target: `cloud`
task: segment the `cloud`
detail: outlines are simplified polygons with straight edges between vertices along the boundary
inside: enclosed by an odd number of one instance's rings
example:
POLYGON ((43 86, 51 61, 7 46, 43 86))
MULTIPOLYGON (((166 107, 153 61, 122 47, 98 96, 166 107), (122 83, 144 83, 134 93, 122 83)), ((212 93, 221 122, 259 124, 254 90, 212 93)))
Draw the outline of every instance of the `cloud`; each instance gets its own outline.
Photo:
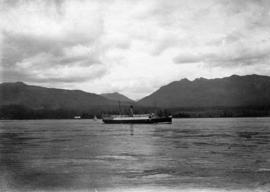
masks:
MULTIPOLYGON (((12 7, 17 6, 23 1, 19 0, 2 0, 1 3, 6 7, 12 7)), ((63 0, 48 0, 45 2, 49 5, 53 5, 52 4, 58 7, 62 6, 60 5, 65 1, 63 0)))
MULTIPOLYGON (((0 4, 0 18, 6 18, 0 21, 0 52, 2 81, 25 81, 29 83, 46 84, 52 87, 56 84, 60 87, 66 88, 70 87, 95 92, 107 92, 119 90, 131 97, 138 98, 148 94, 165 84, 184 77, 193 78, 202 76, 207 77, 219 77, 236 73, 240 71, 257 73, 262 73, 261 66, 267 64, 269 60, 270 42, 270 4, 268 0, 226 0, 222 1, 212 0, 199 1, 195 0, 136 0, 102 0, 47 0, 2 0, 0 4)), ((268 68, 262 72, 270 75, 268 68)))
POLYGON ((228 55, 210 55, 206 56, 205 61, 205 63, 212 65, 226 67, 233 67, 251 65, 256 65, 265 64, 270 58, 270 47, 267 49, 261 49, 263 50, 257 49, 243 49, 238 52, 232 53, 228 55))
POLYGON ((3 51, 3 55, 2 64, 5 65, 14 66, 16 63, 21 61, 26 58, 31 57, 42 52, 50 53, 56 55, 60 55, 61 53, 61 43, 48 38, 40 38, 36 36, 33 36, 21 34, 15 34, 9 33, 11 34, 4 33, 4 45, 2 51, 3 51))
POLYGON ((106 71, 105 67, 95 66, 96 65, 102 65, 99 52, 93 47, 92 43, 71 40, 46 38, 38 38, 37 36, 33 36, 18 34, 4 34, 4 40, 2 64, 3 81, 11 81, 18 80, 30 82, 68 82, 72 83, 82 81, 90 80, 102 76, 106 71), (85 70, 93 70, 93 68, 98 68, 97 72, 91 73, 83 74, 85 70), (83 71, 78 71, 76 78, 73 72, 79 69, 83 70, 83 71), (61 76, 65 70, 71 73, 61 76), (52 71, 58 71, 61 70, 60 74, 56 74, 52 71))
POLYGON ((221 54, 204 54, 200 55, 188 54, 184 55, 184 54, 179 55, 174 58, 173 59, 174 63, 178 64, 199 63, 203 63, 206 65, 211 66, 228 67, 228 68, 248 65, 254 65, 265 64, 270 58, 269 53, 270 55, 270 50, 259 51, 255 50, 250 50, 246 51, 242 50, 242 52, 236 52, 239 54, 232 53, 228 55, 229 54, 224 53, 224 56, 221 52, 221 54))
POLYGON ((177 64, 181 64, 184 63, 182 64, 191 63, 195 63, 204 61, 206 57, 202 56, 204 55, 187 54, 181 54, 173 58, 173 62, 177 64))
POLYGON ((106 74, 107 70, 104 66, 94 66, 86 67, 82 66, 84 67, 72 67, 60 68, 46 69, 48 70, 43 69, 42 68, 43 72, 42 74, 40 69, 35 69, 29 70, 30 68, 29 67, 25 68, 6 69, 2 69, 2 75, 1 79, 6 82, 13 81, 16 79, 16 81, 21 81, 35 83, 39 83, 43 84, 45 83, 49 84, 60 83, 78 83, 87 81, 101 78, 106 74))
POLYGON ((242 41, 242 36, 234 35, 229 35, 224 38, 221 42, 223 42, 223 46, 215 50, 210 51, 212 52, 207 51, 195 54, 193 53, 182 53, 173 58, 174 63, 178 64, 197 63, 203 63, 208 66, 213 66, 226 67, 230 68, 234 67, 250 65, 258 65, 267 63, 270 58, 270 42, 262 40, 257 42, 242 41), (248 44, 255 45, 250 47, 248 44), (258 45, 255 44, 258 43, 258 45))

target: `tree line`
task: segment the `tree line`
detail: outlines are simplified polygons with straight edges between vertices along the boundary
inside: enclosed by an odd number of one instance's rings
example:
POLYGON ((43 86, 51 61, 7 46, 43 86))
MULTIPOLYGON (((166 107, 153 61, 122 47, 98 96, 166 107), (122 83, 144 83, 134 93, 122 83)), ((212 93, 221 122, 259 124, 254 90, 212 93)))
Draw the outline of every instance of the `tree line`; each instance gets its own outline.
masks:
MULTIPOLYGON (((120 109, 117 107, 94 107, 84 111, 71 109, 49 109, 45 108, 41 109, 32 109, 22 105, 5 105, 0 107, 0 119, 72 119, 76 116, 80 116, 80 118, 85 119, 90 119, 95 117, 100 118, 104 115, 119 114, 129 114, 129 106, 124 106, 120 109)), ((175 118, 197 118, 220 117, 259 117, 270 116, 270 106, 263 106, 229 107, 202 107, 180 108, 173 108, 167 109, 152 107, 146 107, 136 106, 133 113, 138 114, 154 113, 160 116, 164 116, 171 115, 175 118)))

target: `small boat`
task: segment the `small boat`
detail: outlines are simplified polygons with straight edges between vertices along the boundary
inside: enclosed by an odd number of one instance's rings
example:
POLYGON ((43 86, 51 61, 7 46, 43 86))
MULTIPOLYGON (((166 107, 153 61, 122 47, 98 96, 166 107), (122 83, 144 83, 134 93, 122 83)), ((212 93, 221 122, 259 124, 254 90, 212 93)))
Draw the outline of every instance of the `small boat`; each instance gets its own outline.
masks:
POLYGON ((121 124, 125 123, 130 124, 143 124, 162 123, 172 123, 172 116, 161 116, 161 117, 154 114, 133 114, 133 106, 131 106, 130 109, 130 115, 117 115, 103 116, 102 120, 103 120, 104 123, 111 124, 121 124))

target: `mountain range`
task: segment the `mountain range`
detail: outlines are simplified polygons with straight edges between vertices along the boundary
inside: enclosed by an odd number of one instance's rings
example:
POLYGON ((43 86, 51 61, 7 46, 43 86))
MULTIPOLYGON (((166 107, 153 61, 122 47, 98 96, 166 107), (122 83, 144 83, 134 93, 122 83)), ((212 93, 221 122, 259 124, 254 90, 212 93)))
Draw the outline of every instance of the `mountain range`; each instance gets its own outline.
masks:
POLYGON ((79 90, 70 90, 50 88, 41 87, 37 86, 27 85, 21 82, 14 83, 4 83, 0 84, 0 105, 20 105, 25 106, 32 109, 59 109, 82 110, 86 110, 90 108, 98 108, 104 106, 111 106, 116 105, 116 103, 99 95, 91 93, 84 92, 79 90))
POLYGON ((153 106, 165 108, 184 107, 232 107, 255 106, 270 106, 270 76, 251 75, 241 76, 235 75, 231 75, 233 76, 223 78, 213 79, 198 78, 193 81, 186 79, 181 79, 183 80, 173 82, 167 85, 162 87, 150 95, 138 101, 137 105, 148 106, 153 106))
POLYGON ((0 107, 14 105, 24 106, 32 110, 52 110, 65 109, 77 111, 87 111, 91 110, 108 111, 118 111, 118 101, 121 101, 123 106, 128 107, 131 103, 137 107, 143 109, 157 107, 162 109, 197 107, 247 107, 251 106, 266 107, 270 106, 270 76, 250 75, 242 76, 234 75, 229 77, 213 79, 198 78, 193 81, 186 79, 176 81, 162 87, 153 93, 136 102, 119 93, 110 93, 100 95, 77 90, 70 90, 50 88, 28 85, 22 82, 10 83, 4 83, 0 84, 0 107))
POLYGON ((109 93, 99 94, 102 96, 106 98, 107 99, 115 101, 125 102, 130 103, 131 103, 135 102, 126 96, 117 92, 113 92, 115 93, 109 93))

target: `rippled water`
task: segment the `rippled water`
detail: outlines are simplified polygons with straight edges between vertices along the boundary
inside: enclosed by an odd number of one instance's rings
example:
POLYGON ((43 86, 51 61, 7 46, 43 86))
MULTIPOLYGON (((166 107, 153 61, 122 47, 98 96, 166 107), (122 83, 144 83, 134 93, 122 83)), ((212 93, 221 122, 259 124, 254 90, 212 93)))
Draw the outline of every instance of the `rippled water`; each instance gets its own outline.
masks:
POLYGON ((71 191, 75 190, 82 191, 194 191, 240 191, 270 191, 270 118, 223 118, 219 119, 174 119, 172 124, 140 125, 112 125, 104 124, 100 121, 86 120, 48 120, 14 121, 0 121, 0 191, 71 191))

